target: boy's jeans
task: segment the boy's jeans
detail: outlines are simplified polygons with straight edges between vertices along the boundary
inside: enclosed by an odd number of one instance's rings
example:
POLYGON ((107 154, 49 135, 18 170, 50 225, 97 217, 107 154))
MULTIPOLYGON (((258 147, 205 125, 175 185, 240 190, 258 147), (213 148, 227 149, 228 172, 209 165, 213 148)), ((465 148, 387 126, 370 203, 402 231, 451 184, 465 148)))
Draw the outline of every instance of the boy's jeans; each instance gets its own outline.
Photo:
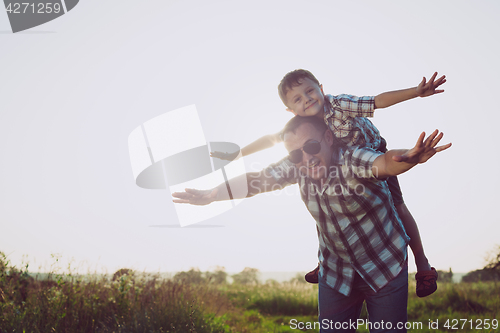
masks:
POLYGON ((339 332, 355 332, 358 323, 363 327, 369 328, 371 333, 376 332, 406 332, 405 325, 407 318, 408 280, 408 268, 406 267, 391 281, 376 293, 368 286, 360 276, 356 272, 353 284, 353 288, 349 297, 342 295, 328 286, 322 276, 319 277, 319 311, 320 333, 339 332), (366 300, 370 323, 366 320, 358 319, 362 308, 363 300, 366 300))

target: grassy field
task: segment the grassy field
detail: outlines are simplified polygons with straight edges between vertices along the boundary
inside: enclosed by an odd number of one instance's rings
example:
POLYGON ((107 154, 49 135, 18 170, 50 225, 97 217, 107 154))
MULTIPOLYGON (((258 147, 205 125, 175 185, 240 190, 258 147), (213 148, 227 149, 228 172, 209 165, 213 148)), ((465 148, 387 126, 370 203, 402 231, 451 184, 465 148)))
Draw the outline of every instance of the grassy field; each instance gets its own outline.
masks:
MULTIPOLYGON (((9 267, 5 261, 0 261, 0 332, 196 332, 200 333, 207 332, 318 332, 313 329, 298 330, 300 322, 312 325, 317 321, 317 286, 301 283, 274 283, 246 285, 199 283, 179 283, 152 275, 123 275, 112 278, 96 276, 89 278, 67 274, 50 274, 43 280, 31 277, 27 271, 9 267)), ((498 332, 499 328, 493 329, 494 320, 500 319, 500 284, 492 282, 486 283, 441 283, 437 292, 432 296, 421 299, 414 294, 415 283, 410 282, 408 309, 410 332, 498 332)), ((358 332, 367 332, 364 324, 358 332)), ((361 318, 367 318, 364 311, 361 318)))
MULTIPOLYGON (((409 331, 420 332, 500 332, 500 324, 496 323, 496 330, 491 323, 493 319, 500 320, 500 284, 490 283, 441 283, 437 292, 432 296, 425 298, 419 298, 414 294, 415 283, 411 280, 409 288, 408 317, 409 331)), ((239 286, 231 285, 219 288, 233 303, 238 311, 225 315, 229 326, 235 328, 235 332, 298 332, 298 322, 311 324, 317 321, 317 287, 306 284, 296 284, 283 283, 249 286, 239 286)), ((358 332, 368 332, 365 324, 358 327, 358 332)), ((304 329, 303 332, 317 332, 317 329, 304 329)), ((361 315, 361 319, 368 318, 364 310, 361 315)))

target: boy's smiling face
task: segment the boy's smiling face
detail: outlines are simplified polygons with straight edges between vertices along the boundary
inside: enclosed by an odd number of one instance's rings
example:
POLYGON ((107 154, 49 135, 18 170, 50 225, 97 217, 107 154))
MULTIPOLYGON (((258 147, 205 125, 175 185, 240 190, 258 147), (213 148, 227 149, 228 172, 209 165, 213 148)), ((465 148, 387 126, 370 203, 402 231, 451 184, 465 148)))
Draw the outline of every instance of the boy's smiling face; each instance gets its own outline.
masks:
POLYGON ((300 85, 292 87, 293 88, 286 93, 287 110, 298 116, 314 116, 323 117, 324 105, 324 95, 321 86, 317 84, 309 78, 304 78, 299 81, 300 85))

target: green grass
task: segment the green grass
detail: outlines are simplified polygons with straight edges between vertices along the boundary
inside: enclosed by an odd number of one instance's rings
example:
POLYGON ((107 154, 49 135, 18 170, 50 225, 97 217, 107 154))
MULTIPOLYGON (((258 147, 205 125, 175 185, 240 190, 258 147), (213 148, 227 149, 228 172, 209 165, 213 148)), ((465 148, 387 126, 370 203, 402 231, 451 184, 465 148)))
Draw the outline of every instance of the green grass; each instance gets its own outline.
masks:
MULTIPOLYGON (((439 283, 438 292, 426 298, 418 298, 415 294, 415 282, 410 280, 409 287, 408 314, 409 325, 415 328, 408 331, 429 332, 500 332, 498 328, 496 330, 491 327, 491 320, 496 319, 500 321, 500 284, 491 282, 485 283, 439 283), (485 319, 489 319, 490 327, 486 330, 485 319), (449 327, 444 327, 448 321, 449 327), (453 330, 453 324, 458 328, 453 330)), ((281 283, 249 286, 227 285, 218 288, 233 302, 237 309, 244 309, 246 312, 225 316, 230 322, 231 327, 236 328, 235 332, 296 332, 300 330, 290 328, 290 320, 294 319, 298 322, 311 323, 317 321, 317 286, 306 284, 299 284, 281 283)), ((361 319, 367 318, 366 311, 362 310, 361 319)), ((358 332, 369 332, 363 325, 358 332)), ((306 332, 317 332, 317 330, 302 330, 306 332)))
MULTIPOLYGON (((494 318, 500 322, 500 284, 492 282, 484 283, 439 283, 438 291, 429 297, 423 298, 418 298, 415 293, 415 283, 412 279, 409 284, 408 319, 409 325, 414 328, 407 331, 430 332, 500 332, 500 328, 493 329, 491 322, 494 318), (490 327, 484 322, 488 318, 490 327), (448 329, 444 326, 448 322, 448 329)), ((317 320, 317 286, 306 284, 298 284, 283 283, 247 286, 229 285, 219 288, 233 302, 236 308, 246 310, 241 314, 230 314, 226 317, 230 322, 231 327, 236 328, 235 332, 296 332, 300 330, 290 328, 290 320, 294 319, 298 322, 313 323, 317 320)), ((366 311, 362 310, 361 319, 367 318, 366 311)), ((363 325, 358 332, 369 332, 363 325)), ((317 330, 302 330, 306 332, 317 332, 317 330)))
MULTIPOLYGON (((9 266, 5 257, 0 252, 0 332, 183 332, 263 333, 272 332, 317 332, 317 330, 300 330, 291 328, 291 321, 314 324, 317 320, 317 286, 303 283, 276 283, 247 285, 174 282, 156 275, 139 274, 116 276, 114 280, 103 275, 78 276, 73 274, 48 274, 44 279, 31 277, 26 268, 18 269, 9 266)), ((421 329, 408 330, 418 332, 494 332, 500 329, 487 328, 484 319, 500 319, 500 284, 495 282, 481 283, 439 283, 438 291, 429 297, 419 298, 414 294, 415 283, 410 281, 409 291, 408 312, 409 323, 422 323, 421 329), (439 327, 428 327, 431 322, 439 327)), ((362 326, 358 332, 368 332, 362 326)), ((361 318, 367 318, 365 310, 361 318)))
POLYGON ((247 285, 239 285, 235 284, 218 286, 218 289, 224 293, 235 307, 233 311, 227 314, 226 318, 228 323, 234 332, 250 332, 255 333, 280 332, 298 332, 290 328, 290 320, 295 319, 302 322, 312 322, 317 321, 317 285, 313 285, 302 283, 269 283, 271 284, 247 285))
POLYGON ((154 276, 140 278, 124 275, 113 281, 104 277, 81 280, 77 277, 60 275, 49 276, 50 280, 40 280, 30 277, 26 271, 18 271, 14 268, 0 269, 0 332, 155 332, 196 332, 200 333, 229 332, 229 328, 218 315, 223 313, 230 305, 226 296, 216 289, 209 286, 181 284, 166 280, 158 280, 154 276))
POLYGON ((250 310, 258 310, 261 314, 272 315, 278 315, 295 316, 300 315, 305 316, 316 315, 318 306, 317 293, 317 285, 285 283, 272 283, 274 284, 254 285, 233 285, 221 286, 220 289, 232 300, 240 307, 244 307, 250 310))

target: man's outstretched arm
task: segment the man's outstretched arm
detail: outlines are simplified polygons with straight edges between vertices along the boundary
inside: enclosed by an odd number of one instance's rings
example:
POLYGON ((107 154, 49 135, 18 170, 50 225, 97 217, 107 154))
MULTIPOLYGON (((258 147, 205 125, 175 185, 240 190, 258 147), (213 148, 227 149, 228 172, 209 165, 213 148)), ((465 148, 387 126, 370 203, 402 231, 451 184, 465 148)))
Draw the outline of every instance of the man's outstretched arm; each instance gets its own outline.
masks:
MULTIPOLYGON (((249 144, 241 149, 241 156, 247 156, 265 149, 271 148, 276 144, 282 142, 281 136, 281 132, 278 133, 266 135, 260 138, 249 144)), ((232 161, 239 156, 239 151, 232 153, 227 153, 214 151, 210 153, 210 156, 224 160, 228 160, 232 161)))
MULTIPOLYGON (((273 177, 269 175, 264 170, 259 172, 253 172, 242 175, 229 180, 229 182, 233 188, 242 188, 246 186, 248 190, 248 194, 244 197, 235 195, 232 199, 240 199, 253 196, 260 193, 281 189, 282 187, 273 177)), ((186 203, 194 205, 206 205, 216 201, 229 200, 231 199, 228 194, 226 181, 216 187, 208 190, 185 189, 185 192, 176 192, 171 195, 175 198, 172 202, 176 203, 186 203)))
POLYGON ((451 147, 451 143, 437 147, 437 145, 443 137, 443 133, 440 133, 436 130, 424 140, 425 136, 425 132, 421 133, 416 144, 412 149, 406 150, 391 150, 376 158, 373 163, 372 170, 376 177, 380 179, 398 175, 407 171, 418 164, 424 163, 437 153, 445 150, 451 147))

